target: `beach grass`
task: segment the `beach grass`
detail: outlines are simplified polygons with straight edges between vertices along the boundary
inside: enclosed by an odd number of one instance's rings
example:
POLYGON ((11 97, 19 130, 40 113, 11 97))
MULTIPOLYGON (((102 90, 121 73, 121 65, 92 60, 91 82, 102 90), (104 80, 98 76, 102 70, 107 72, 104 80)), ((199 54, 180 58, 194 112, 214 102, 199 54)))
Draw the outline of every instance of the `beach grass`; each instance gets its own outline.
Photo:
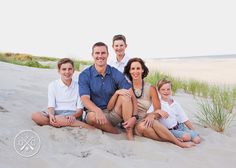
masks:
MULTIPOLYGON (((49 69, 52 68, 56 68, 56 64, 57 62, 60 58, 49 57, 43 56, 33 56, 28 54, 14 53, 0 53, 0 61, 15 64, 25 66, 40 68, 45 68, 49 69)), ((81 65, 90 65, 93 63, 90 61, 86 61, 73 59, 75 67, 75 68, 77 71, 81 70, 81 65)))
POLYGON ((211 85, 206 82, 199 81, 191 79, 187 80, 182 79, 173 77, 174 76, 164 74, 160 72, 156 72, 154 73, 150 73, 146 79, 147 81, 155 86, 157 82, 161 79, 165 78, 172 81, 172 90, 174 95, 180 88, 185 92, 194 95, 195 99, 197 95, 197 97, 207 99, 199 103, 200 107, 199 111, 196 115, 197 120, 201 125, 205 127, 209 127, 217 131, 217 132, 221 132, 225 130, 230 124, 235 116, 232 112, 235 106, 236 102, 236 86, 232 87, 224 87, 215 85, 211 85))
POLYGON ((235 114, 231 113, 225 108, 224 109, 223 97, 220 95, 219 95, 215 97, 214 101, 210 100, 211 99, 202 100, 199 102, 199 106, 200 108, 199 112, 195 114, 195 116, 199 124, 205 127, 209 127, 218 132, 222 132, 231 125, 232 122, 235 116, 235 114))
POLYGON ((180 79, 172 77, 171 75, 167 75, 160 72, 152 72, 154 73, 150 73, 145 79, 145 81, 146 81, 156 87, 157 87, 157 82, 162 79, 164 78, 172 81, 173 86, 172 89, 173 94, 174 94, 178 91, 177 90, 182 88, 183 83, 180 79))
POLYGON ((44 65, 39 62, 40 61, 54 61, 58 60, 56 58, 46 57, 38 57, 27 54, 11 53, 0 53, 0 61, 1 61, 14 64, 25 66, 40 68, 50 68, 50 66, 48 65, 44 65))

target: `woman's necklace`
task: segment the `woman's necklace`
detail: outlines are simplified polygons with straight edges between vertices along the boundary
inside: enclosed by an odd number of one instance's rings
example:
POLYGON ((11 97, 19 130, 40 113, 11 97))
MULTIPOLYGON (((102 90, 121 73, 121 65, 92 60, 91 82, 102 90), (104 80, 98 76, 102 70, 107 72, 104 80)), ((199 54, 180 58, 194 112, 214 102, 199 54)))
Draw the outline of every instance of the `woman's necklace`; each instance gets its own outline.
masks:
POLYGON ((142 88, 140 89, 136 89, 133 87, 133 83, 132 85, 132 89, 134 93, 136 98, 138 98, 142 97, 144 85, 144 81, 142 79, 142 88))

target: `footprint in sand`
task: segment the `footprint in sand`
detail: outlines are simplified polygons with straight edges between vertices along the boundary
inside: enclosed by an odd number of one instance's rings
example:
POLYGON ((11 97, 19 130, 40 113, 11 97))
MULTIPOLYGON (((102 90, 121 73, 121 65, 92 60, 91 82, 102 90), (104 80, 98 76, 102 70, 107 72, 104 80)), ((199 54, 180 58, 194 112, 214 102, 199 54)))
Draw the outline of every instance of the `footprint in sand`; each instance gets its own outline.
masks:
POLYGON ((4 112, 2 113, 6 112, 10 112, 1 106, 0 107, 0 112, 4 112))

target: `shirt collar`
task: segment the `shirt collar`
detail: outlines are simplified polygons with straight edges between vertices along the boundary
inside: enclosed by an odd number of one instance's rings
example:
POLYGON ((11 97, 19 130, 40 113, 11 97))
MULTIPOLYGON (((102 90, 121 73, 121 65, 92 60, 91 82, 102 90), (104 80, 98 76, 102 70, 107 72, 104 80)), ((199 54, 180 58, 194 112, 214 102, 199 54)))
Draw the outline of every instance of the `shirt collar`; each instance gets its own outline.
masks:
POLYGON ((172 106, 176 104, 175 100, 171 97, 171 98, 173 102, 171 105, 168 104, 168 102, 167 102, 160 98, 161 102, 161 103, 166 104, 170 105, 168 106, 172 106))
POLYGON ((60 77, 59 81, 59 85, 60 87, 64 87, 68 88, 72 87, 73 81, 72 79, 71 83, 69 87, 66 85, 64 83, 60 77))
MULTIPOLYGON (((126 64, 128 62, 129 58, 128 56, 124 55, 123 59, 120 61, 120 64, 126 64)), ((119 64, 117 63, 119 63, 117 59, 115 59, 115 63, 119 64)))
MULTIPOLYGON (((91 69, 92 75, 95 77, 100 76, 102 75, 98 73, 95 67, 95 65, 92 65, 91 69)), ((108 74, 112 73, 111 72, 111 68, 110 65, 107 64, 105 75, 108 74)))

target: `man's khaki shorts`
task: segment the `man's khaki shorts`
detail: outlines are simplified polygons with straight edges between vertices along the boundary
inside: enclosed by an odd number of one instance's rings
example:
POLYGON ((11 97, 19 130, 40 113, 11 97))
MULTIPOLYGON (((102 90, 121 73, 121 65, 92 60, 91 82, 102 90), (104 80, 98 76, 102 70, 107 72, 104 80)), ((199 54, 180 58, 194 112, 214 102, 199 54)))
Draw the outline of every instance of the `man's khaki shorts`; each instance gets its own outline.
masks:
MULTIPOLYGON (((118 125, 118 123, 122 122, 122 118, 116 113, 114 109, 110 111, 106 109, 102 110, 105 115, 107 119, 112 125, 113 127, 114 125, 114 127, 118 125)), ((94 111, 91 111, 87 110, 86 112, 89 113, 94 111)), ((87 118, 86 118, 86 122, 90 123, 87 121, 87 118)))

